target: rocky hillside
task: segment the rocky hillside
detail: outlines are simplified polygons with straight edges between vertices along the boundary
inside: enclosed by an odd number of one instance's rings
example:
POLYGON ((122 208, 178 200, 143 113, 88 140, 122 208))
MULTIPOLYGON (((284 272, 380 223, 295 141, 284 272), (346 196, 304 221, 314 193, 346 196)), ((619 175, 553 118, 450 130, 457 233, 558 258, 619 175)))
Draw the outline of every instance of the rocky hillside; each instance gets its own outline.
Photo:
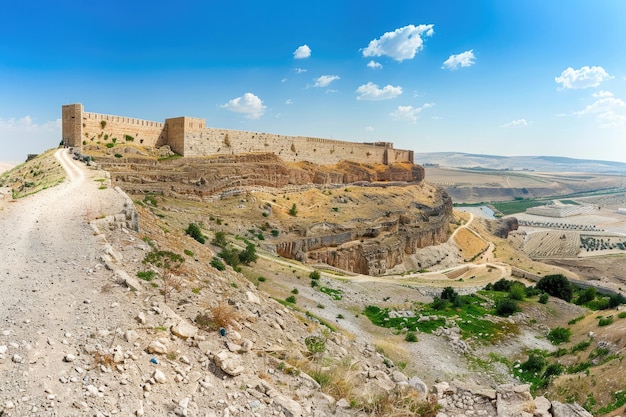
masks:
MULTIPOLYGON (((285 163, 273 154, 253 154, 199 158, 180 158, 160 160, 136 156, 127 149, 119 147, 127 152, 121 157, 99 155, 96 162, 111 173, 113 183, 133 194, 157 193, 164 196, 185 200, 211 201, 216 210, 211 214, 222 217, 230 226, 229 231, 261 228, 279 231, 280 237, 273 235, 272 244, 264 242, 265 248, 281 256, 312 264, 324 264, 351 272, 378 275, 407 262, 419 249, 447 241, 452 214, 452 201, 443 191, 423 183, 425 170, 420 166, 409 164, 366 164, 344 161, 336 165, 322 166, 305 162, 294 164, 285 163), (256 202, 257 219, 248 204, 240 204, 243 196, 246 203, 256 202), (299 201, 301 192, 306 192, 306 201, 299 201), (277 194, 290 195, 278 202, 277 194)), ((411 265, 423 263, 414 259, 411 265)))

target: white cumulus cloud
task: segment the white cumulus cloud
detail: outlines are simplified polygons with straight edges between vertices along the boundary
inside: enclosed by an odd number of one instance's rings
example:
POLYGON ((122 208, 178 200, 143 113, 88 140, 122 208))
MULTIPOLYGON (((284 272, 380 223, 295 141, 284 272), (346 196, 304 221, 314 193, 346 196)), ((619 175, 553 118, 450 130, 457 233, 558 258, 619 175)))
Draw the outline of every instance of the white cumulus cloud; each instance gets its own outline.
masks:
POLYGON ((443 64, 441 68, 446 69, 455 70, 459 67, 469 67, 475 63, 475 58, 473 50, 466 51, 455 55, 451 55, 443 64))
POLYGON ((573 113, 578 116, 594 116, 601 128, 613 128, 626 126, 626 103, 621 99, 613 97, 605 97, 599 99, 582 110, 573 113))
POLYGON ((0 129, 4 129, 16 131, 22 130, 23 131, 46 131, 51 132, 60 129, 62 125, 61 119, 57 119, 53 121, 48 121, 43 124, 38 124, 34 122, 31 116, 27 115, 20 118, 10 118, 6 119, 0 118, 0 129))
POLYGON ((614 95, 612 92, 603 90, 601 90, 597 92, 592 94, 592 95, 594 98, 598 98, 613 97, 614 95))
POLYGON ((309 58, 311 55, 311 50, 309 46, 305 44, 306 45, 299 46, 293 53, 294 59, 302 59, 309 58))
POLYGON ((355 92, 360 95, 357 96, 357 100, 369 100, 374 101, 381 100, 385 100, 394 98, 402 94, 402 88, 398 86, 387 85, 381 89, 375 84, 371 82, 367 82, 369 83, 359 86, 355 92))
POLYGON ((331 83, 336 80, 340 80, 340 77, 336 75, 323 75, 319 77, 315 80, 314 88, 315 87, 327 87, 331 83))
POLYGON ((419 115, 422 111, 435 105, 434 103, 426 103, 420 107, 406 106, 398 106, 396 110, 389 115, 395 120, 403 120, 412 122, 416 123, 419 115))
POLYGON ((306 73, 308 71, 307 69, 299 68, 295 68, 295 72, 298 74, 306 73))
POLYGON ((422 24, 417 26, 410 25, 399 28, 392 32, 387 32, 377 39, 370 41, 367 47, 362 52, 363 57, 383 56, 387 56, 399 62, 408 59, 412 59, 423 47, 424 42, 422 36, 432 36, 434 32, 432 24, 426 25, 422 24))
POLYGON ((293 100, 291 99, 287 99, 285 102, 286 105, 290 105, 293 104, 293 100))
POLYGON ((372 60, 368 62, 367 67, 374 69, 379 69, 383 67, 382 64, 373 60, 372 60))
POLYGON ((365 131, 369 132, 373 132, 375 130, 373 126, 366 126, 365 129, 365 131))
POLYGON ((501 126, 501 127, 506 128, 525 127, 529 124, 528 123, 525 119, 521 118, 523 119, 519 119, 508 122, 502 125, 501 126))
POLYGON ((570 67, 564 70, 559 77, 555 77, 555 82, 561 85, 563 89, 580 89, 599 86, 602 81, 612 78, 605 70, 602 66, 584 66, 577 70, 570 67))
POLYGON ((245 117, 249 119, 259 119, 264 113, 267 107, 263 105, 262 99, 251 93, 245 93, 243 96, 235 98, 220 106, 230 111, 245 114, 245 117))

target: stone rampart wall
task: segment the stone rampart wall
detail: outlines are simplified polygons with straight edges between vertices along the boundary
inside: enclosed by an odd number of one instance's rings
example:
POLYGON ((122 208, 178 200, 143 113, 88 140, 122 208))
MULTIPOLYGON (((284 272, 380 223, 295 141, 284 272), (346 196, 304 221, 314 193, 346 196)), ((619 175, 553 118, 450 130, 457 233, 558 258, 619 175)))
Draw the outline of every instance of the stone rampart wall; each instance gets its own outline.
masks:
POLYGON ((318 164, 335 164, 343 160, 370 163, 412 162, 412 152, 407 150, 400 150, 387 146, 379 146, 370 144, 340 141, 318 138, 282 135, 223 129, 207 128, 201 131, 186 132, 184 156, 198 156, 216 154, 237 154, 255 152, 271 152, 288 162, 308 161, 318 164))
POLYGON ((165 145, 167 139, 166 124, 157 122, 119 116, 82 112, 82 130, 83 140, 89 142, 94 142, 111 143, 114 137, 117 143, 132 142, 140 145, 153 147, 165 145))
POLYGON ((397 162, 413 162, 413 151, 394 149, 392 143, 385 142, 375 143, 359 143, 320 138, 292 136, 213 128, 207 128, 205 119, 199 118, 183 117, 167 119, 164 123, 119 116, 85 112, 81 104, 63 105, 63 141, 70 146, 81 147, 83 142, 111 143, 115 137, 117 143, 131 142, 145 146, 157 147, 167 145, 177 153, 189 157, 216 155, 242 154, 254 152, 272 153, 287 162, 307 161, 322 165, 335 164, 344 160, 365 163, 391 164, 397 162))

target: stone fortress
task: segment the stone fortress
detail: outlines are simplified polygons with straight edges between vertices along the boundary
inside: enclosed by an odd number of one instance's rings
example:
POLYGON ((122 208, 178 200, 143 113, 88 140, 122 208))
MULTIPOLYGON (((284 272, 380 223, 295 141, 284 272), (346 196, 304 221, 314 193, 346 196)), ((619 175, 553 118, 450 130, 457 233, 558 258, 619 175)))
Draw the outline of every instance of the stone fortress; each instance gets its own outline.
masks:
POLYGON ((132 142, 143 146, 154 147, 169 146, 172 151, 185 157, 198 157, 223 154, 229 155, 249 153, 273 153, 286 162, 308 161, 321 165, 335 164, 343 160, 366 163, 390 164, 400 162, 413 163, 414 151, 394 149, 391 142, 359 143, 311 137, 290 136, 206 127, 206 120, 202 118, 187 117, 167 118, 164 123, 117 116, 85 112, 82 104, 62 105, 62 138, 64 145, 80 149, 89 142, 103 142, 112 141, 118 143, 132 142))

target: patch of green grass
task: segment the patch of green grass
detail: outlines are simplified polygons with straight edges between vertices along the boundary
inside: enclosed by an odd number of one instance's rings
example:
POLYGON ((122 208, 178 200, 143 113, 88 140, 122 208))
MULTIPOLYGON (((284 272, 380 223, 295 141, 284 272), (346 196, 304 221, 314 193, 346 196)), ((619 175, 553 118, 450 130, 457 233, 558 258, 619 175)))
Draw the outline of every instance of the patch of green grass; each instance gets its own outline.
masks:
POLYGON ((137 277, 145 281, 149 282, 153 280, 156 276, 156 272, 152 270, 149 270, 145 271, 139 271, 136 273, 137 277))
POLYGON ((595 411, 596 415, 601 415, 606 414, 619 408, 626 404, 626 390, 616 391, 611 393, 614 401, 610 404, 595 411))
POLYGON ((584 351, 591 345, 591 339, 588 340, 584 341, 583 341, 571 347, 570 352, 573 353, 584 351))
POLYGON ((503 201, 490 203, 494 207, 504 215, 507 215, 524 212, 526 209, 539 206, 546 204, 546 201, 540 201, 528 199, 530 200, 503 201))
POLYGON ((602 327, 610 325, 614 322, 613 316, 606 316, 608 317, 603 317, 599 319, 598 324, 598 326, 602 327))
POLYGON ((457 296, 454 302, 450 302, 440 299, 430 304, 416 306, 415 317, 389 317, 389 309, 370 305, 365 308, 364 313, 375 325, 398 330, 419 331, 425 333, 431 333, 440 327, 446 325, 446 320, 453 320, 461 330, 461 336, 465 339, 494 343, 507 335, 519 333, 517 326, 506 321, 494 320, 491 316, 491 309, 484 305, 485 300, 475 295, 457 296), (428 320, 420 319, 419 315, 430 318, 428 320))
POLYGON ((342 291, 340 290, 322 286, 321 288, 320 286, 320 291, 330 296, 333 300, 337 300, 337 301, 342 299, 342 291))

